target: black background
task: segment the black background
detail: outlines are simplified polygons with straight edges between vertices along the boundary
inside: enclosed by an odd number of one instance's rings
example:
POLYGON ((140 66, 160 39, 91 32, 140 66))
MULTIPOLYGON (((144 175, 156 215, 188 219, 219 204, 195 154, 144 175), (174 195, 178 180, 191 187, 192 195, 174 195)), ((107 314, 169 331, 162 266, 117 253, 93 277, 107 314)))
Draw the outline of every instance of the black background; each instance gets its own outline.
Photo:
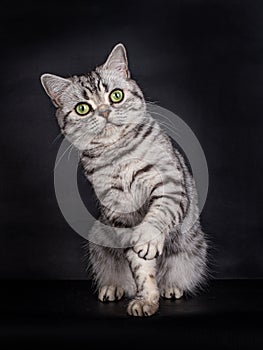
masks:
POLYGON ((53 182, 53 169, 61 138, 55 139, 59 132, 54 116, 54 109, 39 83, 40 74, 47 72, 65 76, 87 72, 103 62, 113 46, 120 41, 126 45, 132 74, 143 90, 146 98, 178 114, 192 129, 200 141, 208 162, 210 181, 208 197, 202 216, 204 229, 210 238, 213 276, 220 278, 263 278, 262 231, 262 143, 263 33, 263 1, 241 1, 228 0, 140 1, 134 0, 130 2, 70 1, 57 5, 54 1, 14 3, 3 1, 1 15, 1 112, 0 117, 1 169, 0 173, 1 207, 0 278, 16 279, 86 279, 82 246, 84 240, 68 226, 59 210, 55 196, 53 182))

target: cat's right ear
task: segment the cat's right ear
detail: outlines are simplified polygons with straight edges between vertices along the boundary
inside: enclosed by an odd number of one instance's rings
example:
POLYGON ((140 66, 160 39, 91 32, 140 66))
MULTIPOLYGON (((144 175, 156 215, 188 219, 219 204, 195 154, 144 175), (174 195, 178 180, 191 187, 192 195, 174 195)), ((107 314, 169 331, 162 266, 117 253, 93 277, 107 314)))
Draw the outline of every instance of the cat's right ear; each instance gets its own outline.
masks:
POLYGON ((46 92, 51 99, 54 105, 57 107, 61 106, 60 97, 65 90, 71 85, 71 81, 67 79, 51 74, 43 74, 40 78, 42 84, 46 92))

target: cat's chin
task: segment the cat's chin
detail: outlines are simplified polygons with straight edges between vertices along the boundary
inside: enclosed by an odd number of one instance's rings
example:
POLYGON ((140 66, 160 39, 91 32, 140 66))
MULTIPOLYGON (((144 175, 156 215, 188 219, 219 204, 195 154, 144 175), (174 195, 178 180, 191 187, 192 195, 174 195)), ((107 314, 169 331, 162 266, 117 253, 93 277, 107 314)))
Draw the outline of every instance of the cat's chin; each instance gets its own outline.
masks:
POLYGON ((102 129, 100 133, 99 132, 96 138, 105 138, 114 137, 112 136, 117 135, 119 130, 120 126, 117 125, 113 123, 109 122, 107 122, 103 129, 102 129))

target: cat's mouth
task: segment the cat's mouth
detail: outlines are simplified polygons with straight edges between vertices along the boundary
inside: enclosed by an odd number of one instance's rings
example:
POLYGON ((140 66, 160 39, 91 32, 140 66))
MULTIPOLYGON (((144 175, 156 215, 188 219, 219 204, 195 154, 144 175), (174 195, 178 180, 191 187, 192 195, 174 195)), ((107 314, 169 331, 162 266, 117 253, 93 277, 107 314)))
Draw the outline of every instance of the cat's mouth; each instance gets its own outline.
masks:
POLYGON ((117 132, 119 125, 116 124, 111 122, 107 121, 98 136, 104 138, 110 137, 111 136, 117 132))
POLYGON ((106 125, 107 127, 107 124, 113 125, 117 127, 121 125, 116 123, 115 123, 111 121, 107 120, 105 127, 106 125))

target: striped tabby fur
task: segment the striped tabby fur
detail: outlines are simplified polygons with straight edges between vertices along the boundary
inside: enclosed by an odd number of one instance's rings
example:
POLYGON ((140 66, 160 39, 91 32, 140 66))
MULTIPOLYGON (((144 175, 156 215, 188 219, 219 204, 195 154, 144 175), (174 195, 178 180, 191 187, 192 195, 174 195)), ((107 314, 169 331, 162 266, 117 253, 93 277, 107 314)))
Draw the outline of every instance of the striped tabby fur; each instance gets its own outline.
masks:
POLYGON ((120 44, 113 49, 106 62, 87 75, 75 76, 66 79, 46 73, 41 78, 43 86, 57 108, 57 119, 62 133, 81 151, 81 160, 87 177, 93 185, 101 206, 102 221, 111 226, 130 229, 132 234, 119 235, 115 248, 111 243, 106 248, 107 233, 97 232, 96 226, 91 230, 93 237, 102 237, 101 244, 89 243, 88 247, 90 267, 98 289, 100 301, 111 301, 120 299, 124 295, 133 298, 128 305, 128 313, 135 316, 153 315, 158 309, 160 295, 166 298, 179 298, 186 292, 194 292, 204 279, 206 272, 207 244, 200 226, 196 191, 193 179, 180 153, 173 147, 169 138, 147 111, 147 107, 142 92, 135 81, 131 79, 128 69, 126 52, 124 46, 120 44), (89 102, 91 113, 83 117, 76 114, 75 107, 79 102, 89 102), (109 95, 115 89, 121 89, 124 93, 124 99, 118 103, 110 102, 109 95), (182 227, 183 221, 188 224, 183 231, 182 227))

